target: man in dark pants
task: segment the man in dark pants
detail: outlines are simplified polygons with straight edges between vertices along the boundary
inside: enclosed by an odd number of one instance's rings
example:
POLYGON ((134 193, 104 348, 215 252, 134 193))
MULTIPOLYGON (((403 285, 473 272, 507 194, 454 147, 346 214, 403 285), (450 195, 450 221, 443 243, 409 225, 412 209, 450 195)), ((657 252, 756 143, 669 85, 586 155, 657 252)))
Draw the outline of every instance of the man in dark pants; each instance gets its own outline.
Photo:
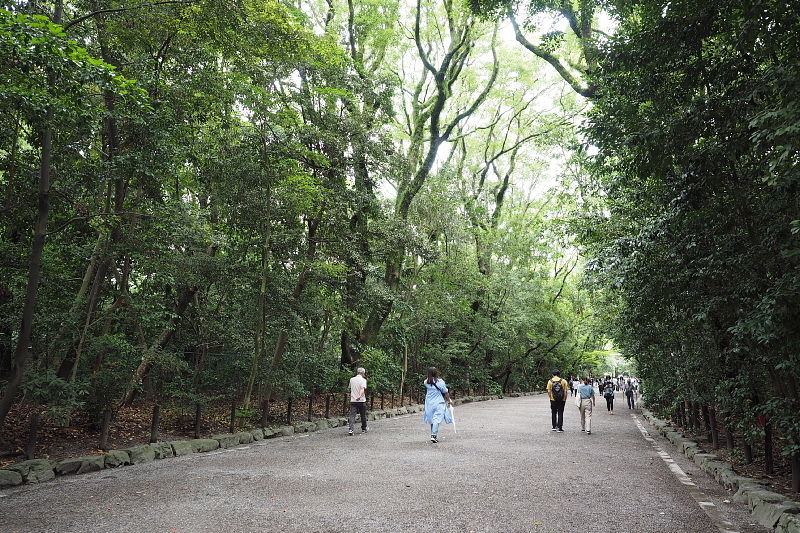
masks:
POLYGON ((357 375, 350 379, 349 385, 351 397, 351 411, 349 419, 349 435, 353 436, 355 424, 356 415, 360 415, 361 420, 362 434, 368 431, 367 421, 366 400, 365 392, 367 384, 365 377, 365 369, 360 367, 357 370, 357 375))
POLYGON ((552 378, 548 381, 547 386, 550 401, 552 420, 552 431, 563 432, 563 415, 567 397, 568 382, 560 377, 560 370, 554 370, 552 378))

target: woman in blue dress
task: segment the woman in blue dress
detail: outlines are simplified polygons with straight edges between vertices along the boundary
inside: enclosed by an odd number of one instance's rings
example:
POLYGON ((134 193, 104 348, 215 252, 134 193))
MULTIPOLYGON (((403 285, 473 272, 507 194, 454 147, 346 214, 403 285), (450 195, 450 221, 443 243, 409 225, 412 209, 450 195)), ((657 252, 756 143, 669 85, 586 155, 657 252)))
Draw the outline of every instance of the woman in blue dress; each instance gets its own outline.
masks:
POLYGON ((428 368, 428 376, 424 383, 427 390, 423 422, 431 425, 431 435, 430 439, 432 443, 438 443, 438 430, 441 422, 452 423, 452 416, 447 406, 452 404, 448 389, 444 381, 438 377, 438 370, 434 367, 428 368))

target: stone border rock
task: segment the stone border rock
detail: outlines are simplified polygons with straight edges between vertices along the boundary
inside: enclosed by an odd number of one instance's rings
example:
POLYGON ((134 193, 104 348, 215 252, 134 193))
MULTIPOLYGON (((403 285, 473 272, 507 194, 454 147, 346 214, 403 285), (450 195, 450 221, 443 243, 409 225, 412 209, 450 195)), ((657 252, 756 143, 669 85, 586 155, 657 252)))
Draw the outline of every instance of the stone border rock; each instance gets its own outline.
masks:
POLYGON ((763 526, 774 529, 775 533, 800 533, 800 503, 770 490, 768 486, 756 480, 736 474, 731 464, 717 459, 717 455, 707 452, 697 443, 687 438, 667 422, 658 418, 647 409, 642 409, 642 414, 656 430, 678 447, 686 456, 692 459, 703 470, 713 477, 725 488, 735 492, 734 501, 747 504, 753 517, 763 526))
MULTIPOLYGON (((135 446, 121 450, 111 450, 102 455, 71 458, 58 462, 47 459, 33 459, 11 465, 0 470, 0 489, 21 485, 27 483, 38 483, 51 480, 58 476, 91 472, 128 465, 148 463, 160 459, 229 448, 266 439, 324 430, 348 425, 348 418, 340 417, 311 421, 304 421, 276 428, 261 428, 229 434, 219 434, 207 439, 196 439, 185 441, 160 442, 135 446)), ((368 420, 371 421, 424 411, 424 406, 417 404, 393 409, 368 412, 368 420)), ((493 395, 491 396, 469 396, 456 399, 454 403, 458 404, 498 399, 503 396, 493 395)), ((505 395, 511 397, 525 395, 525 393, 514 393, 505 395)))

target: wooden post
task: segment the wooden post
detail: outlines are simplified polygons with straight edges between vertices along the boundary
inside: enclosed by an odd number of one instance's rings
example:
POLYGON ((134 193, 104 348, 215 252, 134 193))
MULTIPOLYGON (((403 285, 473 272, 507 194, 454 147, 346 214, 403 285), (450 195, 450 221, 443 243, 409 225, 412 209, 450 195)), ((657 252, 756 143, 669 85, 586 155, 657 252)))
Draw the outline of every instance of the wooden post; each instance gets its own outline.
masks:
POLYGON ((743 450, 744 460, 745 464, 751 464, 753 461, 753 456, 752 445, 748 442, 743 442, 742 446, 743 450))
POLYGON ((382 392, 380 396, 380 410, 384 410, 384 393, 382 392))
POLYGON ((342 416, 347 418, 348 414, 348 408, 349 400, 347 392, 344 397, 343 407, 342 412, 342 416))
POLYGON ((236 421, 236 417, 237 401, 235 393, 232 397, 231 407, 230 426, 230 433, 235 433, 236 421))
POLYGON ((269 404, 268 400, 264 399, 262 403, 262 411, 261 426, 263 427, 267 427, 268 423, 269 408, 269 404))
POLYGON ((719 433, 718 426, 716 418, 716 410, 713 405, 710 405, 708 409, 709 418, 711 434, 712 444, 713 449, 720 449, 719 433))
POLYGON ((375 395, 373 394, 371 394, 370 401, 370 406, 369 410, 372 411, 374 410, 374 405, 375 395))
POLYGON ((154 443, 158 442, 159 424, 160 410, 160 406, 156 403, 153 408, 153 413, 150 438, 149 442, 154 443))
POLYGON ((393 409, 394 407, 394 391, 391 392, 390 401, 390 409, 393 409))
POLYGON ((700 404, 700 408, 704 427, 705 428, 706 438, 708 442, 713 442, 713 437, 711 429, 711 425, 709 407, 705 402, 700 404))
POLYGON ((112 411, 109 409, 105 409, 102 422, 101 429, 101 433, 100 440, 98 448, 101 450, 106 451, 108 450, 108 440, 110 428, 110 423, 112 415, 112 411))
POLYGON ((800 453, 795 453, 791 455, 792 488, 792 491, 796 493, 800 493, 800 453))
POLYGON ((681 412, 682 414, 681 419, 683 427, 687 430, 691 428, 691 423, 690 406, 688 401, 682 401, 681 404, 681 412))
POLYGON ((25 454, 28 460, 35 459, 36 443, 38 433, 39 419, 40 416, 38 412, 34 412, 31 416, 30 421, 28 442, 26 447, 25 454))
POLYGON ((735 439, 733 431, 726 423, 725 429, 726 437, 726 443, 728 451, 732 452, 735 448, 735 439))
POLYGON ((287 425, 291 425, 292 423, 292 413, 293 399, 290 397, 287 402, 287 406, 286 421, 287 425))
POLYGON ((773 437, 772 432, 772 423, 767 423, 764 429, 765 433, 764 440, 765 469, 765 475, 771 475, 775 473, 774 464, 773 437))
POLYGON ((331 395, 327 393, 326 398, 325 413, 325 417, 326 419, 330 418, 331 395))
POLYGON ((202 413, 203 407, 201 403, 197 401, 196 406, 195 413, 194 436, 195 440, 200 438, 200 433, 202 417, 202 413))

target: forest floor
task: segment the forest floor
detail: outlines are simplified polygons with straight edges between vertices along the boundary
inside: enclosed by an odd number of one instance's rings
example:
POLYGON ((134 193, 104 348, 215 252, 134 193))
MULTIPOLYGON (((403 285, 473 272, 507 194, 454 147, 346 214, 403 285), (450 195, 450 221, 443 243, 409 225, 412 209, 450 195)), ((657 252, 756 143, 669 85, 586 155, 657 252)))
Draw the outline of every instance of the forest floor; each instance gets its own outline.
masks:
MULTIPOLYGON (((60 461, 69 458, 105 454, 100 448, 101 429, 99 420, 92 420, 86 417, 75 416, 66 424, 56 424, 41 416, 35 446, 34 458, 60 461)), ((149 443, 151 434, 154 402, 147 402, 118 410, 112 419, 107 444, 107 450, 116 450, 149 443)), ((17 404, 12 409, 6 419, 4 441, 0 443, 0 468, 29 459, 25 455, 30 432, 30 421, 33 413, 46 411, 43 405, 17 404)), ((174 408, 163 405, 160 408, 158 441, 192 440, 195 436, 195 412, 193 408, 174 408)), ((232 403, 225 401, 206 406, 203 411, 199 437, 205 438, 230 432, 232 403)), ((312 419, 325 418, 326 410, 330 418, 343 416, 344 408, 341 401, 326 403, 325 395, 314 398, 311 408, 312 419)), ((271 403, 268 427, 279 427, 287 424, 288 404, 284 401, 271 403)), ((241 431, 260 427, 261 410, 253 409, 237 417, 235 429, 241 431)), ((308 398, 292 405, 292 422, 308 420, 308 398)), ((380 409, 380 399, 376 397, 372 405, 374 409, 380 409)), ((400 407, 400 400, 398 396, 391 407, 400 407)), ((388 396, 383 407, 391 408, 388 396)), ((408 405, 412 400, 406 396, 403 405, 408 405)), ((349 406, 345 416, 349 416, 349 406)))
MULTIPOLYGON (((44 458, 59 461, 69 458, 104 454, 98 447, 100 440, 100 425, 95 421, 75 417, 69 425, 53 425, 43 418, 37 436, 35 458, 44 458)), ((798 493, 792 492, 790 457, 781 454, 781 441, 776 439, 774 445, 774 473, 765 474, 765 456, 756 448, 753 463, 746 464, 737 449, 732 454, 723 446, 715 451, 706 439, 680 427, 685 435, 697 441, 710 452, 718 455, 721 460, 731 463, 738 474, 758 480, 770 486, 776 492, 798 501, 798 493)), ((129 408, 121 408, 113 418, 108 438, 108 450, 121 449, 149 443, 152 425, 153 403, 142 403, 129 408)), ((8 415, 6 422, 6 440, 0 444, 0 468, 26 460, 25 451, 28 442, 31 414, 42 410, 42 406, 24 404, 15 406, 8 415)), ((194 438, 194 410, 165 408, 160 408, 159 441, 188 440, 194 438)), ((231 403, 221 402, 204 408, 200 435, 201 439, 230 431, 231 403)), ((342 416, 344 409, 341 401, 326 406, 325 396, 321 396, 312 402, 312 419, 325 418, 326 408, 330 417, 342 416)), ((278 427, 286 424, 288 404, 275 402, 270 409, 270 414, 283 413, 270 419, 269 426, 278 427)), ((237 417, 236 431, 259 427, 260 412, 254 410, 249 417, 237 417)), ((304 400, 292 407, 292 420, 299 421, 308 419, 308 401, 304 400)), ((398 407, 400 403, 397 397, 395 403, 386 402, 384 408, 398 407)), ((373 409, 381 409, 377 397, 372 405, 373 409)), ((404 405, 411 403, 411 399, 405 398, 404 405)))
POLYGON ((775 450, 774 463, 774 474, 765 474, 765 459, 763 455, 755 457, 752 463, 747 464, 734 456, 725 448, 717 450, 710 449, 710 453, 718 455, 721 460, 731 463, 738 474, 747 477, 755 479, 771 487, 774 492, 784 495, 796 501, 800 501, 800 494, 792 491, 792 478, 790 458, 786 455, 782 455, 779 448, 775 450))
POLYGON ((678 426, 672 421, 678 431, 696 442, 708 452, 717 455, 720 460, 730 463, 737 474, 759 481, 771 487, 774 492, 781 494, 796 501, 800 501, 800 494, 792 491, 792 474, 790 457, 782 454, 782 441, 774 438, 773 447, 773 471, 770 475, 766 473, 766 458, 761 447, 753 446, 753 462, 746 463, 740 448, 736 448, 732 451, 725 446, 725 435, 721 432, 719 436, 720 448, 714 449, 711 441, 707 436, 699 434, 689 429, 678 426))

